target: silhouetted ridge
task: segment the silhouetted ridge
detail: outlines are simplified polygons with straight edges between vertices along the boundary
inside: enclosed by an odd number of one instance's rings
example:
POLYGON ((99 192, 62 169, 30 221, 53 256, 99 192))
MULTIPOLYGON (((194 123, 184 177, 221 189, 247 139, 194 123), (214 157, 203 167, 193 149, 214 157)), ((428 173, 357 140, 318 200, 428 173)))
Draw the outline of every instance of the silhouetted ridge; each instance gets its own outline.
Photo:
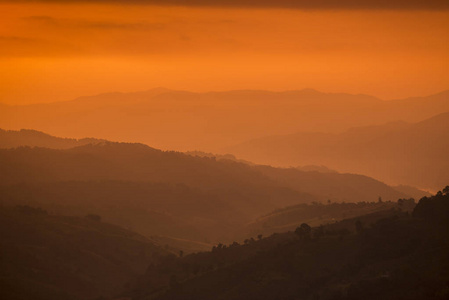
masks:
POLYGON ((2 298, 7 299, 25 299, 50 300, 71 299, 76 300, 115 296, 122 291, 126 283, 135 278, 144 274, 147 265, 157 262, 159 257, 163 257, 170 254, 147 239, 131 231, 103 222, 100 216, 91 214, 79 218, 52 215, 39 207, 19 206, 10 208, 2 207, 0 211, 0 232, 1 236, 0 247, 1 252, 0 273, 0 287, 2 298))
POLYGON ((0 148, 13 148, 22 146, 37 147, 51 148, 58 149, 66 149, 79 146, 90 144, 98 144, 106 141, 105 140, 90 138, 77 139, 56 137, 39 131, 28 129, 21 129, 20 131, 6 130, 0 129, 0 148))
POLYGON ((130 143, 118 143, 103 141, 96 144, 89 144, 64 150, 56 149, 20 147, 13 149, 0 149, 0 180, 2 184, 0 195, 3 202, 10 204, 28 204, 52 207, 60 213, 77 215, 84 214, 89 210, 101 213, 107 221, 127 227, 146 235, 165 235, 175 238, 195 240, 206 243, 218 239, 225 241, 236 238, 243 238, 244 233, 240 228, 256 218, 277 208, 316 201, 376 201, 380 195, 385 201, 408 196, 365 176, 331 173, 306 172, 293 169, 278 169, 238 162, 230 159, 219 159, 207 156, 202 157, 158 150, 142 144, 130 143))
POLYGON ((437 114, 449 110, 447 92, 427 97, 412 98, 392 101, 383 101, 371 96, 340 93, 324 93, 309 89, 293 91, 277 92, 250 90, 198 93, 160 89, 130 93, 111 93, 79 98, 71 101, 54 103, 4 107, 0 112, 0 127, 8 129, 29 128, 49 132, 61 136, 98 136, 109 140, 129 142, 139 141, 157 148, 187 151, 193 149, 199 149, 209 152, 216 152, 224 147, 263 136, 278 135, 302 131, 309 132, 341 132, 353 127, 367 126, 402 120, 406 122, 418 122, 437 114))
POLYGON ((398 210, 411 212, 415 206, 415 201, 412 197, 411 199, 402 199, 399 201, 380 201, 349 203, 345 202, 341 203, 329 202, 325 204, 319 203, 305 204, 301 204, 276 210, 259 218, 245 227, 249 236, 255 236, 259 234, 266 236, 276 233, 282 232, 293 231, 303 223, 307 224, 314 227, 326 224, 331 224, 341 220, 375 213, 385 211, 394 210, 398 210))
POLYGON ((242 159, 249 159, 255 163, 279 166, 302 165, 322 165, 340 172, 364 174, 394 185, 402 184, 431 189, 435 189, 449 181, 449 162, 447 154, 449 147, 449 111, 416 123, 409 123, 400 121, 381 125, 356 127, 339 134, 325 133, 301 133, 279 136, 271 136, 253 140, 225 149, 225 153, 231 153, 242 159))
MULTIPOLYGON (((141 282, 124 294, 138 300, 147 298, 176 300, 181 299, 211 300, 216 299, 265 299, 269 300, 282 299, 321 299, 325 300, 386 299, 406 299, 410 300, 433 299, 446 299, 449 295, 447 287, 449 260, 449 233, 447 223, 439 223, 432 220, 433 213, 439 211, 437 220, 447 220, 449 215, 449 186, 434 196, 422 199, 414 209, 413 216, 399 208, 383 210, 332 224, 312 228, 304 222, 294 231, 265 237, 261 235, 246 240, 243 244, 233 243, 228 245, 218 244, 208 253, 191 254, 148 269, 141 282), (158 285, 151 285, 156 277, 161 279, 158 285), (444 208, 440 206, 444 202, 444 208)), ((396 204, 404 206, 404 198, 396 204)))

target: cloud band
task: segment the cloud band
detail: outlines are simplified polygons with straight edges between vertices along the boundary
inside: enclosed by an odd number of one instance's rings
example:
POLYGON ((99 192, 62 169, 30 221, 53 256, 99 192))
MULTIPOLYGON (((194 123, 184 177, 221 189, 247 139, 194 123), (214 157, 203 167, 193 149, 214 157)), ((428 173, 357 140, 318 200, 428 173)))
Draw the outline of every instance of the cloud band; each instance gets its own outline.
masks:
POLYGON ((351 9, 374 10, 449 10, 449 0, 219 0, 215 1, 207 0, 13 0, 0 0, 0 3, 55 3, 59 4, 82 3, 117 4, 123 5, 128 4, 148 5, 179 6, 193 7, 197 6, 212 7, 231 7, 254 8, 276 8, 312 10, 317 9, 351 9))

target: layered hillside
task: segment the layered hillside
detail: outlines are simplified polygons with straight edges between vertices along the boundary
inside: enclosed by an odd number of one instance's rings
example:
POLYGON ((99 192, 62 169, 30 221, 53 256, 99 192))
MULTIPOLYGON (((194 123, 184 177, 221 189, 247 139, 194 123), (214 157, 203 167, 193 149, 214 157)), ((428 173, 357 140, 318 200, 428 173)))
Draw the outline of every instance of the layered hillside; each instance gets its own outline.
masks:
POLYGON ((312 228, 307 224, 302 224, 293 232, 247 240, 244 244, 219 245, 208 253, 193 254, 149 269, 143 278, 141 284, 137 284, 125 293, 134 299, 225 299, 315 299, 332 300, 343 299, 347 300, 358 299, 446 299, 449 295, 447 287, 449 259, 448 242, 449 186, 444 192, 428 198, 422 198, 411 214, 395 210, 381 211, 352 219, 347 219, 331 225, 312 228), (155 278, 163 278, 158 285, 149 285, 155 278))
POLYGON ((449 147, 449 113, 442 113, 429 119, 416 123, 397 122, 376 126, 353 128, 341 134, 321 133, 301 133, 290 135, 268 137, 250 141, 230 148, 226 150, 243 159, 250 159, 257 163, 271 164, 276 166, 315 165, 323 165, 341 172, 348 172, 368 175, 391 184, 405 184, 435 190, 449 181, 449 160, 447 154, 449 147))
POLYGON ((39 131, 33 130, 22 129, 19 131, 10 130, 6 130, 0 129, 0 148, 14 148, 22 146, 36 147, 40 147, 56 149, 67 149, 79 146, 90 144, 95 144, 100 143, 105 141, 102 140, 91 138, 76 139, 55 137, 39 131))
POLYGON ((357 175, 309 172, 256 166, 225 159, 218 160, 210 157, 195 157, 175 152, 165 152, 140 144, 129 144, 104 142, 63 150, 23 147, 0 150, 0 162, 2 166, 0 173, 2 202, 10 204, 24 204, 43 205, 60 213, 81 214, 96 212, 107 220, 146 235, 167 235, 178 238, 185 238, 207 243, 211 240, 232 240, 241 226, 277 208, 316 201, 376 201, 380 197, 387 201, 409 196, 373 179, 357 175))
POLYGON ((158 148, 183 151, 198 150, 217 152, 220 148, 263 136, 285 134, 303 131, 339 132, 357 126, 379 125, 384 123, 397 121, 418 122, 442 112, 449 111, 448 91, 425 97, 412 98, 390 101, 384 101, 371 96, 339 93, 324 93, 309 89, 296 91, 276 92, 253 90, 199 93, 161 89, 154 89, 149 91, 133 93, 110 93, 76 99, 71 101, 20 106, 4 106, 0 111, 0 127, 11 130, 30 128, 60 136, 81 138, 87 136, 95 136, 110 140, 130 142, 141 142, 158 148))
POLYGON ((156 262, 160 258, 171 254, 142 236, 128 230, 103 222, 98 215, 88 215, 84 217, 69 217, 50 215, 44 210, 28 206, 8 207, 1 206, 0 215, 0 250, 1 254, 0 267, 0 287, 2 298, 7 299, 37 299, 41 300, 74 299, 94 299, 102 296, 109 297, 116 295, 123 290, 128 282, 144 274, 148 265, 156 262))
POLYGON ((415 201, 412 197, 411 199, 400 199, 394 202, 390 201, 386 202, 382 201, 372 202, 344 203, 331 203, 323 204, 319 203, 305 204, 301 204, 276 210, 258 218, 254 222, 247 224, 246 229, 249 236, 256 236, 260 234, 267 236, 275 233, 293 231, 303 223, 306 223, 314 227, 327 224, 332 224, 344 219, 353 218, 384 211, 396 210, 406 212, 411 212, 415 206, 415 201))

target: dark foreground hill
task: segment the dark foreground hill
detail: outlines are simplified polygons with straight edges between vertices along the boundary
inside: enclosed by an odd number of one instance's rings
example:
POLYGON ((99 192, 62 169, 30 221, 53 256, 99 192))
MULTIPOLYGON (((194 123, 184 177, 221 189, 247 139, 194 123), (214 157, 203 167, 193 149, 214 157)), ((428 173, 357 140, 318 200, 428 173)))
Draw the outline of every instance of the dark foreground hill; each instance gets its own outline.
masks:
POLYGON ((122 290, 127 282, 143 274, 147 266, 169 253, 142 236, 119 227, 102 222, 96 214, 81 218, 50 215, 44 210, 27 206, 13 207, 0 207, 0 287, 2 299, 17 300, 35 299, 40 300, 83 299, 95 299, 101 296, 109 297, 122 290))
POLYGON ((421 199, 412 214, 394 210, 379 212, 329 225, 311 229, 307 224, 303 224, 294 232, 273 235, 259 240, 248 239, 244 245, 219 245, 210 252, 189 255, 182 258, 171 260, 148 268, 146 275, 125 294, 134 299, 193 299, 197 300, 208 299, 268 299, 318 299, 322 300, 353 299, 408 299, 447 299, 449 295, 449 217, 449 186, 443 191, 435 196, 421 199))

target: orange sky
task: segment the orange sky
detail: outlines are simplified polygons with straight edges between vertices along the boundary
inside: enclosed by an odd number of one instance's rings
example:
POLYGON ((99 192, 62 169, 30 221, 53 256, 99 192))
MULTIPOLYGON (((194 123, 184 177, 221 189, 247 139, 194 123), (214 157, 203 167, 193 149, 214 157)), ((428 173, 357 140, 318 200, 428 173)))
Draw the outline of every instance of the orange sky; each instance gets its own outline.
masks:
POLYGON ((195 91, 246 89, 284 90, 310 88, 331 92, 367 93, 386 99, 436 93, 449 88, 449 14, 448 10, 354 9, 318 9, 310 10, 273 8, 205 7, 200 6, 190 7, 142 5, 21 3, 17 4, 0 1, 0 103, 21 104, 67 100, 80 96, 112 91, 129 91, 146 90, 158 86, 195 91))

